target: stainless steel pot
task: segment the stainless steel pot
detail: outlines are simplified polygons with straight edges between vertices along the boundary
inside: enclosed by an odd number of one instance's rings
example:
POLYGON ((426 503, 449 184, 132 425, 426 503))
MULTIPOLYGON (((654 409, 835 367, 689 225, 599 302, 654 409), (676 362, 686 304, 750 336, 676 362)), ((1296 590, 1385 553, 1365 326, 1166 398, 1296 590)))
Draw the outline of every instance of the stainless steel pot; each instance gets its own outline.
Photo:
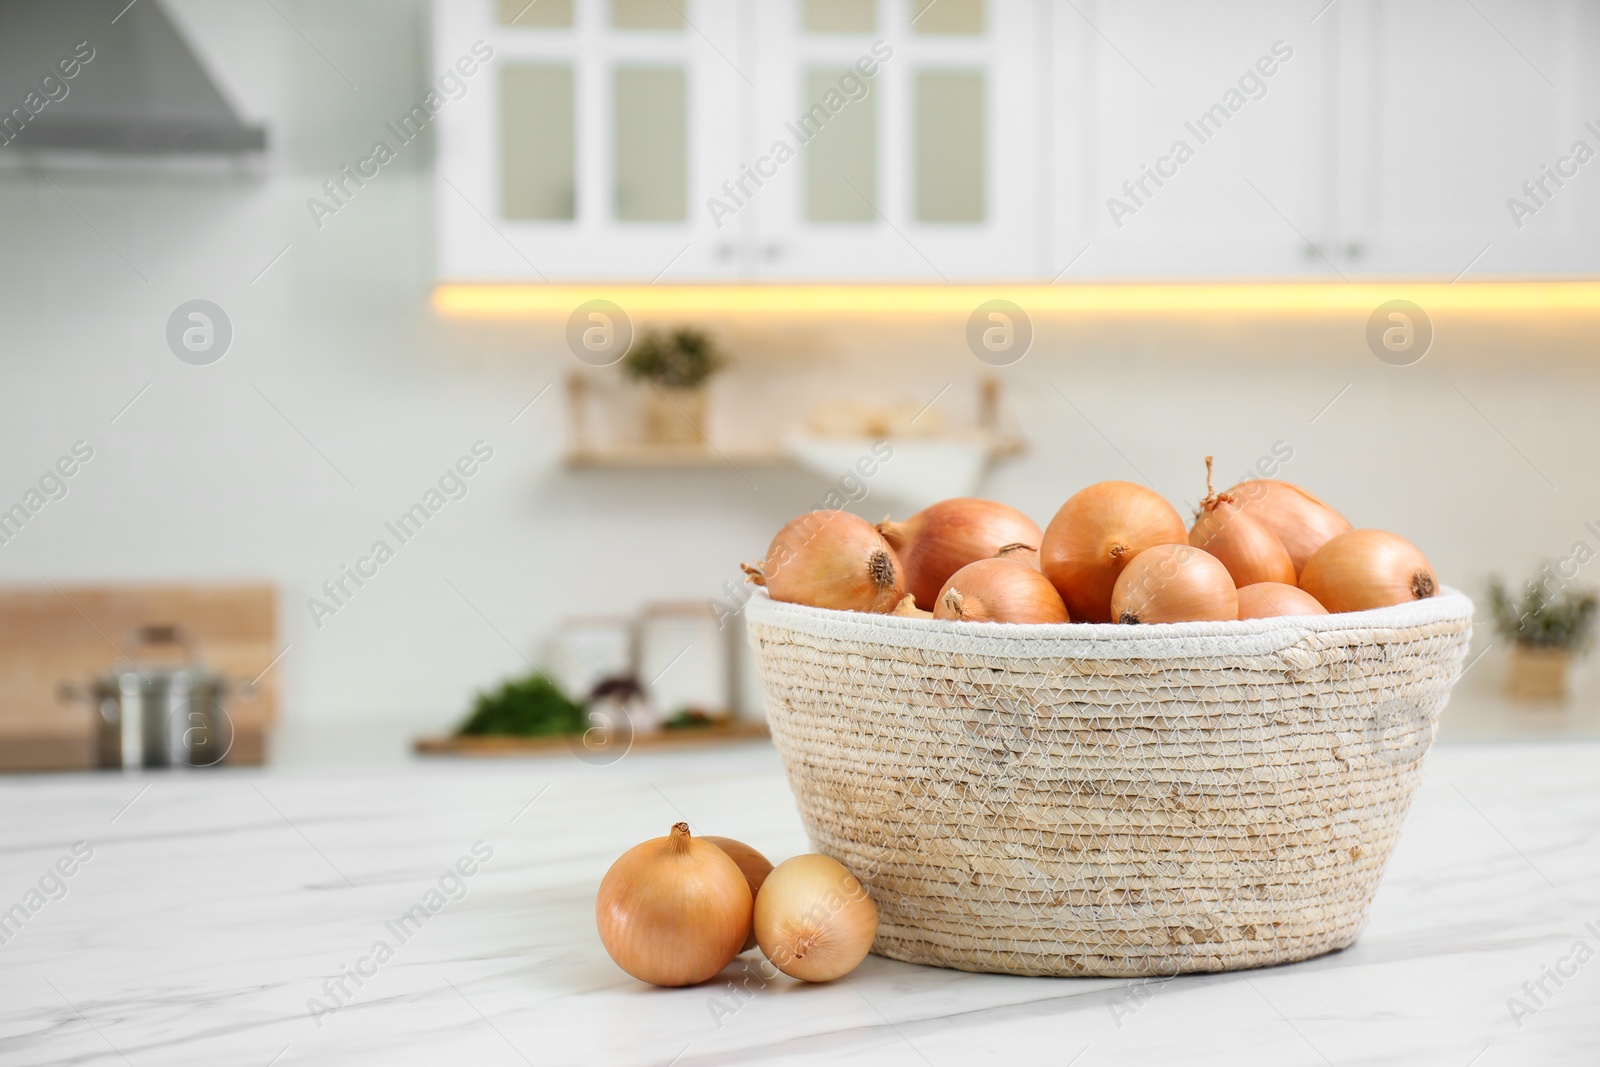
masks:
MULTIPOLYGON (((93 679, 85 690, 63 685, 64 698, 86 700, 96 712, 99 766, 114 768, 205 767, 219 764, 231 748, 235 736, 224 702, 234 686, 199 663, 188 631, 174 624, 138 627, 127 639, 132 654, 118 660, 109 673, 93 679), (181 663, 163 662, 148 656, 152 648, 175 645, 182 653, 181 663)), ((236 688, 248 693, 248 685, 236 688)))

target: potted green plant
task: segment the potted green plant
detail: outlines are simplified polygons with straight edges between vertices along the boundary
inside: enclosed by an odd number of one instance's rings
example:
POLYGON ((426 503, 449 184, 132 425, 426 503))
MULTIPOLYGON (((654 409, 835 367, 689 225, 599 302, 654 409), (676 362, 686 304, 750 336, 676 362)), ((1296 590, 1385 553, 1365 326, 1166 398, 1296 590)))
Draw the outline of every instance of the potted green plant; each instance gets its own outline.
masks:
POLYGON ((727 361, 706 332, 688 328, 679 328, 668 332, 649 330, 630 350, 621 364, 625 377, 645 385, 645 439, 654 444, 704 444, 707 403, 706 383, 727 361))
POLYGON ((1591 643, 1599 600, 1593 591, 1553 588, 1547 572, 1526 584, 1521 595, 1513 595, 1498 578, 1491 580, 1488 592, 1489 605, 1498 632, 1512 642, 1509 687, 1512 696, 1537 700, 1559 700, 1567 696, 1572 657, 1591 643))

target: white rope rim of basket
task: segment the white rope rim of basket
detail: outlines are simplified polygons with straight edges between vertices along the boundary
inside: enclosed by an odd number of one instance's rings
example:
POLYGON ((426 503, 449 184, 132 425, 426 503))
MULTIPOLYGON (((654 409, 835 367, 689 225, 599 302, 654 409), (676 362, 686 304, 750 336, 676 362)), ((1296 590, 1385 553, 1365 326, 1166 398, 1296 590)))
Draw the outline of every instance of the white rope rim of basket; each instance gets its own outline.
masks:
POLYGON ((756 590, 747 606, 748 618, 753 623, 776 626, 828 640, 858 641, 938 652, 1024 657, 1041 654, 1112 659, 1165 658, 1183 656, 1270 654, 1298 644, 1314 632, 1398 630, 1469 620, 1474 612, 1471 599, 1448 586, 1432 598, 1369 611, 1237 621, 1131 625, 1109 623, 1022 624, 958 622, 826 609, 772 600, 766 590, 756 590))

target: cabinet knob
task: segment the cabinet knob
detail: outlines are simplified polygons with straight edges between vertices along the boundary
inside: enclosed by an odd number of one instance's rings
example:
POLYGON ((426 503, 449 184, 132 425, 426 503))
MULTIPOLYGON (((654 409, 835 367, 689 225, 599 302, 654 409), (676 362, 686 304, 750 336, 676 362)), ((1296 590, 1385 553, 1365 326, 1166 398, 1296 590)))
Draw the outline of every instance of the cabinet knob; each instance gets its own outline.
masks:
POLYGON ((1365 250, 1364 246, 1358 242, 1351 242, 1345 246, 1345 256, 1351 260, 1358 260, 1363 257, 1365 250))
POLYGON ((737 251, 737 245, 732 243, 723 243, 716 246, 715 253, 718 260, 727 261, 735 258, 737 251))
POLYGON ((762 257, 769 261, 781 259, 785 252, 783 246, 776 244, 769 244, 764 246, 761 250, 762 257))

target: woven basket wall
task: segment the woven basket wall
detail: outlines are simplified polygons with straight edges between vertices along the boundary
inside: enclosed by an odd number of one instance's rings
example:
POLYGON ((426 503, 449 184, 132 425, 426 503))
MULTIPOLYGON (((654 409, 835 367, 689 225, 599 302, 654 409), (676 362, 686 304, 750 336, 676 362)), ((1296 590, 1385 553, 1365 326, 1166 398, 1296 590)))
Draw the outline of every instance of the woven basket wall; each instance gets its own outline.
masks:
POLYGON ((1154 626, 969 624, 839 612, 780 603, 759 592, 747 608, 774 738, 814 849, 839 859, 867 885, 882 917, 874 951, 890 958, 969 970, 1029 975, 1147 976, 1253 967, 1303 959, 1349 945, 1360 932, 1469 642, 1472 604, 1457 592, 1378 611, 1312 618, 1154 626))

